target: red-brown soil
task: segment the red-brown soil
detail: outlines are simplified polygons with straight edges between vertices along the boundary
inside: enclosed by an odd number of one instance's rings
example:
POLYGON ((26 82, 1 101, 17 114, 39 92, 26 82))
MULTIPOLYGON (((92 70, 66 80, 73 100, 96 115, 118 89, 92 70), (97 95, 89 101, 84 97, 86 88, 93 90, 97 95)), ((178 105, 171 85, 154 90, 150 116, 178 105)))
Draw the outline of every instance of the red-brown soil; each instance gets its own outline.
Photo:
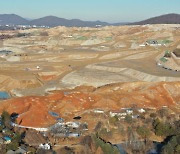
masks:
POLYGON ((96 109, 102 109, 107 111, 114 110, 119 110, 123 107, 131 107, 135 104, 137 107, 152 108, 159 108, 163 106, 167 106, 172 109, 176 109, 177 112, 180 102, 180 82, 173 82, 167 83, 163 82, 159 83, 136 82, 134 83, 122 83, 109 85, 101 87, 96 89, 91 87, 79 87, 73 90, 60 91, 56 91, 51 94, 47 96, 33 96, 18 98, 16 98, 2 102, 0 106, 0 112, 6 110, 10 113, 15 112, 22 115, 16 120, 23 125, 37 127, 46 127, 56 122, 56 118, 53 117, 47 112, 52 111, 57 113, 66 120, 72 120, 73 117, 84 113, 84 111, 96 109))
POLYGON ((45 81, 49 81, 54 79, 58 77, 54 75, 48 75, 46 76, 41 76, 41 79, 45 81))

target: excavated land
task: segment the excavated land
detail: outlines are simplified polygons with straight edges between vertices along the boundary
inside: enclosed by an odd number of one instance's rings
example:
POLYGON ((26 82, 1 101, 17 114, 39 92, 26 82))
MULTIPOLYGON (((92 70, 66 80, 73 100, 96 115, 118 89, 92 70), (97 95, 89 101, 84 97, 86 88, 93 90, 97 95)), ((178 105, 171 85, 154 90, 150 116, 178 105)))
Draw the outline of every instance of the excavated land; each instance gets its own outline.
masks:
POLYGON ((56 118, 49 114, 50 111, 59 114, 61 118, 65 119, 65 121, 73 121, 73 117, 78 116, 82 117, 81 121, 87 122, 90 126, 89 128, 90 130, 94 128, 97 122, 92 120, 92 117, 97 116, 90 113, 95 109, 100 109, 106 111, 110 111, 119 110, 122 108, 127 108, 131 107, 135 105, 140 108, 149 108, 158 109, 164 106, 166 106, 176 112, 179 112, 180 98, 180 82, 162 82, 158 83, 144 82, 134 82, 130 83, 119 83, 103 86, 98 88, 90 87, 77 87, 76 89, 63 91, 54 91, 50 94, 46 96, 30 96, 12 99, 7 101, 2 102, 0 106, 0 111, 1 113, 4 109, 10 113, 17 113, 20 115, 17 120, 17 122, 24 126, 37 127, 47 127, 55 123, 56 123, 56 118), (89 112, 88 117, 85 113, 89 112))
POLYGON ((68 88, 73 88, 77 86, 86 85, 96 87, 112 83, 121 82, 144 81, 150 82, 169 81, 180 81, 180 72, 173 72, 157 66, 156 61, 157 57, 167 50, 171 51, 178 47, 180 42, 179 39, 180 34, 179 25, 146 25, 144 26, 129 26, 111 27, 89 28, 75 28, 59 27, 48 29, 34 29, 14 31, 1 31, 0 35, 10 35, 10 38, 6 38, 0 41, 0 51, 5 50, 12 51, 12 53, 7 55, 0 54, 0 90, 9 92, 14 96, 26 96, 37 95, 41 96, 46 94, 50 90, 60 90, 68 88), (165 40, 167 44, 160 46, 143 46, 147 40, 165 40), (21 38, 19 34, 23 34, 21 38))
MULTIPOLYGON (((53 111, 57 113, 66 120, 72 120, 73 116, 82 115, 86 112, 99 108, 107 111, 112 110, 118 110, 123 107, 128 107, 134 104, 140 107, 148 107, 159 108, 163 106, 167 106, 177 111, 180 103, 180 72, 171 71, 158 66, 156 60, 158 56, 163 54, 166 50, 171 51, 179 47, 180 41, 180 25, 147 25, 143 26, 127 26, 91 28, 75 28, 59 27, 47 29, 32 29, 15 31, 1 31, 0 35, 10 35, 11 37, 0 39, 0 91, 6 91, 13 97, 11 100, 1 101, 0 111, 6 110, 11 113, 15 112, 21 115, 17 120, 23 125, 37 127, 46 127, 56 122, 56 119, 49 115, 49 111, 53 111), (166 42, 165 44, 159 45, 145 45, 147 40, 157 40, 166 42), (5 54, 1 51, 11 51, 11 53, 5 54)), ((91 119, 86 116, 83 120, 92 123, 91 119)))

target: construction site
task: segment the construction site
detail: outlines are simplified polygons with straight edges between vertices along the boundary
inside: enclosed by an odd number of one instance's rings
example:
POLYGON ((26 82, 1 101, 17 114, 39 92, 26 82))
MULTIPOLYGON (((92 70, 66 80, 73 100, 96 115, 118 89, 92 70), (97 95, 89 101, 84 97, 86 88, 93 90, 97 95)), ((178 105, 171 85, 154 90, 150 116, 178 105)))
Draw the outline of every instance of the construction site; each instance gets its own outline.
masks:
MULTIPOLYGON (((81 85, 92 86, 96 87, 112 83, 122 82, 143 81, 151 82, 162 81, 179 81, 180 72, 174 72, 157 67, 157 57, 162 54, 166 50, 174 51, 179 46, 179 25, 160 25, 156 26, 150 25, 144 26, 123 26, 119 27, 83 28, 73 28, 59 27, 48 29, 32 29, 17 31, 13 31, 12 36, 18 36, 10 38, 0 40, 0 61, 1 65, 0 70, 1 72, 0 77, 1 91, 8 91, 11 95, 15 96, 45 95, 48 91, 55 90, 60 90, 68 88, 73 88, 81 85)), ((1 35, 10 35, 8 31, 1 31, 1 35)))
MULTIPOLYGON (((50 129, 54 136, 70 137, 78 137, 84 133, 93 132, 98 121, 102 120, 105 124, 107 129, 111 129, 107 121, 111 114, 118 115, 122 108, 130 109, 135 106, 143 111, 147 109, 157 110, 163 107, 167 107, 175 114, 179 115, 180 95, 180 73, 179 68, 180 32, 180 25, 145 25, 143 26, 120 26, 116 28, 112 26, 92 28, 80 28, 74 27, 70 28, 64 27, 30 29, 9 31, 0 31, 0 35, 7 36, 12 36, 0 39, 0 112, 7 111, 10 113, 18 113, 17 124, 13 123, 14 127, 37 130, 38 131, 46 131, 50 129), (78 129, 68 125, 78 125, 86 123, 86 128, 78 129)), ((123 140, 115 137, 111 138, 113 143, 123 140)), ((63 143, 63 141, 58 142, 63 143)))

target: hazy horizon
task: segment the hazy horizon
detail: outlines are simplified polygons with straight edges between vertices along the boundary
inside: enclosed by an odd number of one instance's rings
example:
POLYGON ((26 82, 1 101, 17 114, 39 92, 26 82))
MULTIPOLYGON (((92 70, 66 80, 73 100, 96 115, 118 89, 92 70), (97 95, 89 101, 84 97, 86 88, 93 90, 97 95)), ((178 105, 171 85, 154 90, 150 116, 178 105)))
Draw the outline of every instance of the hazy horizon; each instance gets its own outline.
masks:
POLYGON ((45 0, 47 1, 39 0, 33 0, 29 1, 19 0, 6 0, 1 2, 0 9, 0 14, 16 14, 24 18, 29 19, 35 19, 50 15, 68 19, 77 19, 89 21, 96 21, 98 20, 111 23, 124 22, 133 22, 138 21, 157 16, 165 14, 174 13, 180 14, 180 0, 174 0, 171 1, 167 0, 150 0, 152 1, 137 0, 134 3, 134 0, 128 0, 124 1, 114 0, 108 1, 110 0, 88 0, 84 1, 80 0, 75 0, 77 1, 71 0, 62 1, 56 0, 45 0))

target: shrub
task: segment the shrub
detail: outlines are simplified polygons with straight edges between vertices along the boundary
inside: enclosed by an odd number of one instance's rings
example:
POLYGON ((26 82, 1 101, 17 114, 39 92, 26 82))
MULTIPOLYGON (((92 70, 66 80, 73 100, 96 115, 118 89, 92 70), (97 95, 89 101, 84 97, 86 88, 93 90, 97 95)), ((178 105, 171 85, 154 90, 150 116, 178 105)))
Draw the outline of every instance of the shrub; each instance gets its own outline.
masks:
POLYGON ((158 118, 154 120, 152 126, 153 124, 154 129, 160 122, 160 120, 158 118))
POLYGON ((7 111, 3 111, 2 116, 1 114, 2 120, 2 125, 3 125, 8 128, 11 128, 10 121, 11 123, 11 118, 9 113, 7 111))
POLYGON ((19 143, 17 142, 11 142, 11 143, 7 145, 6 150, 8 151, 9 150, 13 150, 14 151, 18 149, 19 145, 19 143))
POLYGON ((16 132, 13 137, 12 140, 19 143, 21 140, 21 134, 17 132, 16 132))
POLYGON ((117 147, 114 146, 109 143, 106 142, 100 138, 96 135, 94 135, 93 138, 96 145, 96 148, 100 147, 104 153, 105 154, 119 154, 119 149, 118 151, 117 147))
POLYGON ((24 37, 28 34, 24 33, 19 33, 18 32, 17 37, 24 37))
POLYGON ((164 55, 164 57, 169 58, 171 57, 171 53, 168 51, 166 51, 164 55))
POLYGON ((116 125, 118 121, 119 121, 117 116, 113 116, 115 117, 111 117, 109 120, 110 124, 115 125, 116 125))
POLYGON ((36 149, 33 147, 27 147, 27 150, 30 151, 30 154, 35 154, 36 153, 36 149))
POLYGON ((155 127, 155 134, 158 136, 168 136, 172 135, 175 131, 174 129, 171 125, 167 123, 159 122, 155 127))
POLYGON ((99 132, 99 136, 104 137, 104 136, 109 137, 107 136, 112 136, 112 132, 107 130, 106 128, 102 128, 99 132))
POLYGON ((145 127, 141 126, 143 127, 139 126, 136 131, 137 131, 137 132, 141 137, 146 139, 146 138, 150 136, 150 131, 147 127, 143 126, 145 127))
POLYGON ((158 111, 158 112, 160 116, 160 117, 164 117, 168 116, 168 109, 164 108, 163 108, 158 111))
POLYGON ((166 143, 165 144, 162 148, 162 153, 169 154, 174 154, 178 153, 176 154, 180 153, 180 135, 176 135, 178 136, 172 136, 168 142, 166 143))
POLYGON ((49 36, 48 32, 42 32, 41 31, 40 36, 49 36))
POLYGON ((126 115, 125 120, 127 123, 132 123, 133 120, 131 115, 126 115))
POLYGON ((157 114, 156 113, 152 113, 151 112, 150 117, 153 118, 157 117, 157 114))
POLYGON ((103 122, 99 121, 96 126, 94 130, 96 132, 100 130, 102 126, 102 123, 103 122))

